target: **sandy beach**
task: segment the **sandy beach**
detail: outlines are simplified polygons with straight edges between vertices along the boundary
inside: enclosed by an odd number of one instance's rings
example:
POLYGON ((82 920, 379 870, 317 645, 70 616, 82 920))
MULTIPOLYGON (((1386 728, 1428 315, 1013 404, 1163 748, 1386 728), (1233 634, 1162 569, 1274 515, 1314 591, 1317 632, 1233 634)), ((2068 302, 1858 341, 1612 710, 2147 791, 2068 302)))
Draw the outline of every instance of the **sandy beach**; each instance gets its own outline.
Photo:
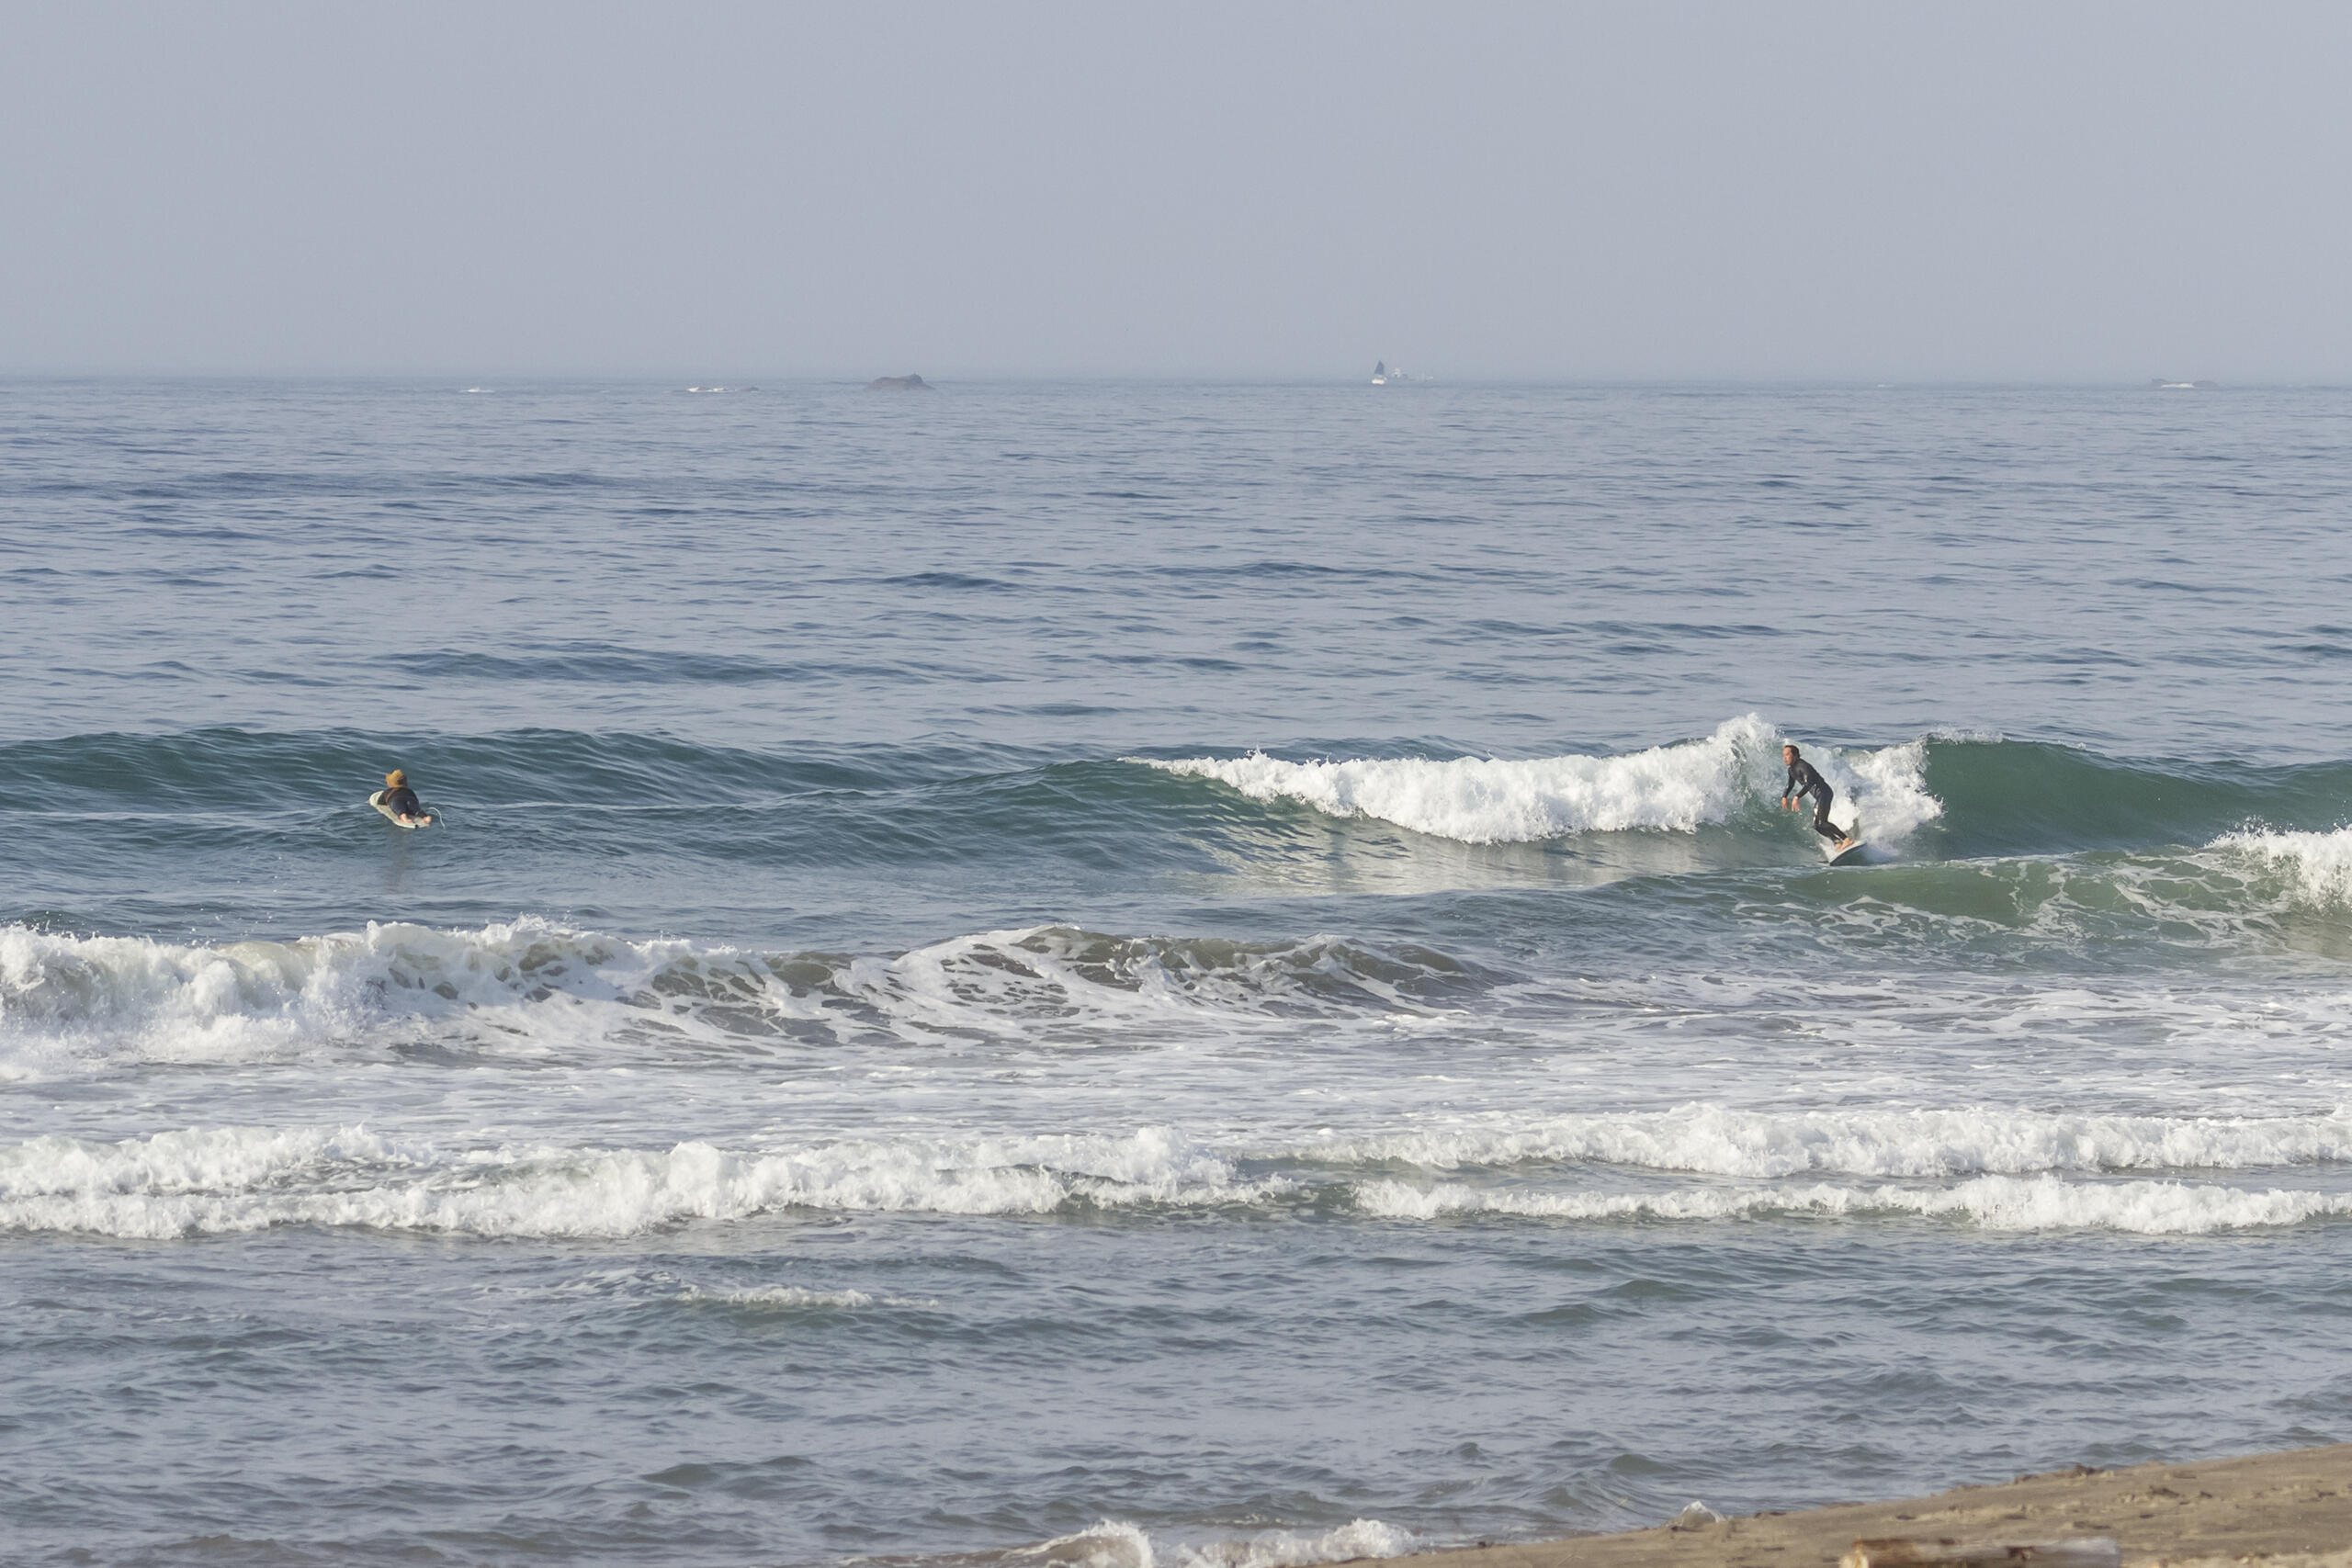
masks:
POLYGON ((2103 1536, 2114 1540, 2128 1568, 2261 1561, 2289 1568, 2352 1564, 2352 1443, 2256 1454, 2224 1460, 2106 1470, 2081 1467, 1988 1485, 1962 1486, 1931 1496, 1736 1517, 1610 1535, 1450 1551, 1396 1560, 1434 1568, 1786 1568, 1835 1563, 1860 1540, 2027 1543, 2103 1536))

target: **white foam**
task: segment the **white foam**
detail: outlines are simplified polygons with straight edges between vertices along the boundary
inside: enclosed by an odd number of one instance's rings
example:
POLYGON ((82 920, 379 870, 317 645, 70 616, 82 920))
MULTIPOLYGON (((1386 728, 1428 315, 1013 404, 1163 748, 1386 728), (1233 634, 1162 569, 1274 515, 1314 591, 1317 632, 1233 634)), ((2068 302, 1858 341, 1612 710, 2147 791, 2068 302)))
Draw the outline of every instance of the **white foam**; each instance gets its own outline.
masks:
POLYGON ((1944 1189, 1815 1185, 1783 1188, 1695 1189, 1640 1193, 1569 1193, 1481 1189, 1451 1183, 1424 1188, 1394 1181, 1365 1183, 1354 1192, 1358 1212, 1384 1217, 1425 1220, 1484 1213, 1568 1220, 1720 1221, 1773 1215, 1861 1216, 1890 1213, 1970 1220, 1985 1229, 2006 1231, 2100 1229, 2147 1235, 2196 1235, 2235 1229, 2290 1225, 2318 1216, 2352 1213, 2352 1195, 2273 1189, 2261 1190, 2171 1181, 2082 1182, 2053 1177, 1984 1176, 1944 1189))
MULTIPOLYGON (((1164 1126, 1119 1134, 858 1140, 763 1151, 730 1151, 695 1141, 651 1151, 499 1144, 447 1149, 353 1129, 185 1129, 107 1144, 47 1135, 0 1147, 0 1229, 154 1238, 314 1225, 529 1237, 623 1236, 693 1220, 730 1221, 790 1210, 1040 1214, 1079 1208, 1256 1206, 1296 1201, 1296 1178, 1240 1176, 1241 1151, 1213 1151, 1164 1126)), ((2156 1234, 2285 1224, 2346 1210, 2343 1196, 2172 1181, 2068 1181, 2053 1171, 2338 1159, 2352 1150, 2344 1117, 2233 1122, 2042 1118, 2021 1113, 1931 1112, 1768 1117, 1697 1107, 1645 1121, 1602 1118, 1522 1133, 1408 1134, 1313 1145, 1318 1158, 1435 1167, 1603 1156, 1622 1165, 1750 1178, 1747 1187, 1682 1186, 1635 1191, 1333 1176, 1362 1213, 1402 1219, 1488 1213, 1575 1219, 1730 1220, 1773 1213, 1958 1214, 1994 1228, 2103 1227, 2156 1234), (1950 1185, 1753 1184, 1763 1179, 1828 1171, 1962 1179, 1950 1185)), ((714 1299, 790 1307, 871 1303, 782 1285, 714 1299)))
POLYGON ((1077 1134, 1006 1139, 856 1141, 764 1153, 727 1151, 695 1141, 660 1150, 576 1149, 505 1145, 453 1151, 390 1145, 357 1129, 306 1131, 220 1127, 169 1133, 109 1145, 51 1136, 0 1148, 0 1229, 163 1238, 303 1224, 533 1237, 623 1236, 691 1220, 734 1220, 782 1210, 916 1211, 968 1214, 1047 1213, 1071 1206, 1211 1206, 1261 1201, 1289 1184, 1238 1181, 1229 1163, 1162 1127, 1121 1136, 1077 1134))
POLYGON ((2352 1108, 2318 1115, 2233 1118, 2100 1115, 1993 1108, 1759 1111, 1695 1102, 1665 1111, 1570 1115, 1529 1122, 1498 1117, 1452 1128, 1331 1138, 1296 1146, 1299 1156, 1346 1165, 1399 1161, 1435 1169, 1578 1161, 1737 1178, 1779 1179, 1818 1173, 1923 1179, 1973 1175, 2138 1169, 2249 1169, 2352 1158, 2352 1108))
POLYGON ((1363 1559, 1396 1557, 1415 1549, 1416 1538, 1406 1530, 1375 1519, 1362 1517, 1323 1532, 1268 1530, 1245 1538, 1217 1541, 1182 1549, 1179 1557, 1180 1568, 1306 1568, 1309 1565, 1363 1559))
POLYGON ((874 1306, 936 1310, 942 1305, 935 1298, 877 1296, 855 1290, 819 1291, 804 1287, 778 1285, 721 1291, 690 1287, 674 1297, 679 1302, 789 1311, 854 1311, 874 1306))
POLYGON ((0 1147, 0 1215, 13 1201, 97 1195, 155 1196, 265 1190, 293 1180, 315 1180, 352 1168, 384 1169, 418 1164, 417 1156, 361 1128, 317 1129, 178 1129, 108 1145, 51 1134, 0 1147))
POLYGON ((466 933, 371 922, 365 931, 215 946, 171 944, 144 938, 80 937, 0 925, 0 1070, 21 1077, 69 1057, 209 1062, 288 1059, 332 1043, 358 1040, 387 1021, 446 1017, 550 1002, 619 1001, 631 998, 662 963, 689 952, 684 943, 628 944, 526 919, 466 933))
MULTIPOLYGON (((1926 741, 1915 740, 1874 750, 1824 750, 1812 760, 1860 820, 1863 834, 1876 843, 1898 843, 1942 815, 1942 803, 1926 789, 1926 741)), ((1835 814, 1850 825, 1855 818, 1843 810, 1835 814)))
POLYGON ((1044 1022, 1060 1045, 1128 1040, 1131 1029, 1199 1019, 1225 1027, 1272 1027, 1302 1016, 1375 1016, 1437 1011, 1398 987, 1416 964, 1322 937, 1285 947, 1109 937, 1060 926, 977 933, 886 958, 782 958, 673 941, 632 942, 527 919, 465 932, 371 923, 364 931, 215 946, 170 944, 142 938, 80 937, 0 925, 0 1079, 31 1077, 111 1063, 288 1061, 322 1052, 413 1040, 418 1020, 433 1021, 442 1042, 513 1056, 653 1041, 666 1053, 695 1042, 730 1048, 797 1029, 847 1043, 884 1037, 922 1044, 978 1038, 1035 1041, 1044 1022))
POLYGON ((2237 851, 2286 880, 2291 899, 2324 908, 2352 906, 2352 827, 2328 832, 2251 831, 2224 835, 2213 847, 2237 851))
MULTIPOLYGON (((1417 1547, 1416 1536, 1377 1519, 1361 1517, 1322 1532, 1270 1529, 1241 1538, 1176 1546, 1172 1556, 1177 1568, 1308 1568, 1317 1564, 1402 1555, 1417 1547)), ((1153 1568, 1160 1556, 1148 1534, 1130 1522, 1104 1520, 1085 1531, 1003 1553, 1007 1563, 1041 1562, 1054 1568, 1153 1568)))
POLYGON ((1154 1568, 1155 1555, 1150 1539, 1142 1529, 1129 1522, 1103 1520, 1088 1530, 1051 1540, 1031 1547, 1014 1549, 1003 1554, 1005 1562, 1015 1563, 1038 1562, 1051 1568, 1154 1568))
MULTIPOLYGON (((1780 732, 1755 714, 1725 722, 1706 739, 1617 756, 1568 756, 1521 761, 1496 759, 1380 759, 1295 762, 1254 753, 1238 759, 1130 760, 1179 774, 1214 779, 1261 801, 1296 800, 1333 816, 1377 818, 1422 833, 1474 843, 1531 841, 1580 832, 1652 829, 1689 832, 1778 796, 1780 732)), ((1840 796, 1839 819, 1859 809, 1868 835, 1882 843, 1898 840, 1942 812, 1924 785, 1925 743, 1916 741, 1875 751, 1839 752, 1825 748, 1807 753, 1840 796)))

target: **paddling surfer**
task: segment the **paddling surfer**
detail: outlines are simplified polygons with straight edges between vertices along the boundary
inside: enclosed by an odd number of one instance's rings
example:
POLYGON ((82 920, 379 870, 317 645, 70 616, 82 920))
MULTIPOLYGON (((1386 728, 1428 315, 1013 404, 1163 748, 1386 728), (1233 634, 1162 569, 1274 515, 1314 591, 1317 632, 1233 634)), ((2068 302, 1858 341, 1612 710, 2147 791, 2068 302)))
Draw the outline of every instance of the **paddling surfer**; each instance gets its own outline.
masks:
POLYGON ((404 770, 396 768, 385 775, 386 787, 379 798, 381 807, 401 821, 428 824, 433 820, 424 811, 415 792, 408 784, 404 770))
POLYGON ((1854 840, 1830 822, 1828 815, 1834 795, 1832 787, 1801 754, 1798 748, 1791 742, 1782 747, 1782 759, 1788 769, 1781 804, 1787 809, 1799 809, 1803 800, 1810 795, 1815 802, 1814 830, 1842 849, 1854 840))

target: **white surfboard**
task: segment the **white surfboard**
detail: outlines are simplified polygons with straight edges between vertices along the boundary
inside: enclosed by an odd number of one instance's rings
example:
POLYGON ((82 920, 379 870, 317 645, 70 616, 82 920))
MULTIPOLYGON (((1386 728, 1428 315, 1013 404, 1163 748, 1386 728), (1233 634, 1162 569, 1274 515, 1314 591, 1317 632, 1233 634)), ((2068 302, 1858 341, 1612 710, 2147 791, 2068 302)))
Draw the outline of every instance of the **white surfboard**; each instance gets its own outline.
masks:
POLYGON ((403 820, 384 804, 385 790, 379 790, 368 796, 369 805, 394 825, 407 830, 413 830, 425 823, 403 820))
POLYGON ((1823 840, 1822 847, 1826 861, 1833 866, 1858 863, 1867 846, 1858 838, 1850 838, 1841 846, 1823 840))

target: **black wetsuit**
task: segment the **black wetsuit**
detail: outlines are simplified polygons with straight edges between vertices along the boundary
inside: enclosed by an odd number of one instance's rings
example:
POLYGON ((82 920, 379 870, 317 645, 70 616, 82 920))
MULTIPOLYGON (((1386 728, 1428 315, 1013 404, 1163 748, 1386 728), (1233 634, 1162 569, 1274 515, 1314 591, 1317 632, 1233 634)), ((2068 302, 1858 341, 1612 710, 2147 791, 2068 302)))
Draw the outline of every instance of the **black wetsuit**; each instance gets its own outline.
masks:
POLYGON ((1792 797, 1801 799, 1809 795, 1815 800, 1815 812, 1813 827, 1817 833, 1834 841, 1843 841, 1848 835, 1829 822, 1828 814, 1834 795, 1832 788, 1808 762, 1801 758, 1789 765, 1783 800, 1792 797))
POLYGON ((406 784, 384 790, 380 805, 397 816, 420 817, 424 813, 415 792, 406 784))

